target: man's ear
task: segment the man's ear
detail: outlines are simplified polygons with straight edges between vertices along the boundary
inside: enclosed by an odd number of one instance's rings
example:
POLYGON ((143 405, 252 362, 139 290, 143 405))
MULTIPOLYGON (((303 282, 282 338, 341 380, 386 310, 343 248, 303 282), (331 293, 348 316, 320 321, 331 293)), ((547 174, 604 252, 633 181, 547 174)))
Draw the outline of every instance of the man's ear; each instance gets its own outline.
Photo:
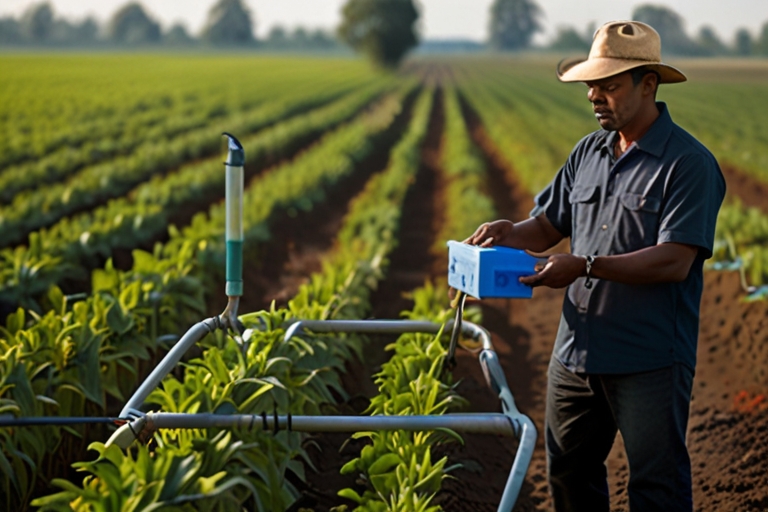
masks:
POLYGON ((646 95, 650 94, 655 97, 656 93, 658 89, 659 81, 659 76, 653 72, 649 72, 644 75, 642 80, 643 94, 646 95))

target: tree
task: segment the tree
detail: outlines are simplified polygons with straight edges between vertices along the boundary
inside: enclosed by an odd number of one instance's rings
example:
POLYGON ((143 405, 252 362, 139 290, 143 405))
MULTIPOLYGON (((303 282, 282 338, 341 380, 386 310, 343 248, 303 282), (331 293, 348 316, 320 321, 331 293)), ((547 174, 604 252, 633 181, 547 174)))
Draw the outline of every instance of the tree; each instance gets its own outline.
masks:
POLYGON ((22 14, 19 26, 22 36, 29 41, 34 42, 43 42, 49 39, 52 33, 54 26, 54 16, 52 7, 48 2, 36 4, 31 6, 22 14))
POLYGON ((557 35, 553 42, 550 45, 550 49, 567 52, 568 51, 577 51, 581 52, 585 51, 589 51, 592 42, 583 38, 574 27, 559 27, 557 35))
POLYGON ((277 48, 281 48, 287 46, 289 42, 288 35, 286 31, 283 27, 279 25, 274 25, 270 30, 267 37, 267 42, 272 46, 277 48))
POLYGON ((493 47, 499 50, 520 50, 529 47, 534 34, 542 30, 542 25, 540 19, 543 15, 543 11, 534 0, 495 0, 491 7, 490 24, 490 42, 493 47))
POLYGON ((107 32, 108 38, 113 42, 129 44, 139 44, 156 43, 160 41, 161 37, 160 25, 149 17, 139 3, 133 2, 127 4, 116 12, 113 16, 109 24, 107 32))
POLYGON ((712 27, 708 26, 702 26, 699 32, 696 42, 701 49, 703 54, 711 56, 724 55, 728 53, 728 50, 726 46, 719 38, 712 27))
POLYGON ((298 26, 294 29, 291 35, 291 41, 293 46, 304 47, 309 46, 309 32, 304 27, 298 26))
POLYGON ((768 57, 768 22, 763 24, 759 38, 755 44, 755 54, 768 57))
POLYGON ((637 7, 632 16, 633 20, 642 22, 647 24, 654 28, 659 34, 662 42, 662 49, 665 53, 681 55, 699 55, 701 52, 697 45, 690 40, 685 31, 683 19, 678 13, 667 7, 646 4, 637 7))
POLYGON ((339 38, 355 50, 368 56, 375 64, 389 68, 394 68, 411 48, 418 44, 418 38, 414 26, 419 16, 412 0, 348 0, 342 11, 342 23, 338 29, 339 38))
POLYGON ((14 44, 23 42, 23 40, 19 24, 13 17, 2 17, 0 20, 0 44, 14 44))
POLYGON ((47 38, 50 42, 57 43, 70 44, 76 41, 76 27, 65 19, 60 18, 54 20, 51 30, 47 38))
POLYGON ((88 17, 75 26, 75 32, 78 43, 94 43, 97 39, 99 31, 99 26, 96 20, 92 17, 88 17))
POLYGON ((332 49, 338 47, 338 41, 334 38, 333 34, 327 32, 322 29, 315 29, 309 36, 309 41, 313 48, 320 49, 332 49))
POLYGON ((182 46, 194 43, 194 39, 189 34, 183 24, 179 23, 175 23, 164 35, 163 39, 166 44, 177 46, 182 46))
POLYGON ((219 0, 209 11, 207 22, 202 34, 204 40, 215 45, 240 45, 253 43, 255 39, 253 34, 255 26, 251 13, 241 0, 219 0))
POLYGON ((752 36, 746 28, 741 28, 736 32, 735 39, 735 50, 737 55, 742 56, 748 56, 752 54, 753 46, 752 36))

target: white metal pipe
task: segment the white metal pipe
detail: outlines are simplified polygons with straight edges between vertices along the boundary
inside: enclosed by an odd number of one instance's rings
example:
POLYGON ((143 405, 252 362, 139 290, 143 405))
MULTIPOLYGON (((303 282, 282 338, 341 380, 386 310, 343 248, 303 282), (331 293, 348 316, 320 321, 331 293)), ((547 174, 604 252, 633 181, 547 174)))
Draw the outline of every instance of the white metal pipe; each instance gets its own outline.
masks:
POLYGON ((529 466, 532 458, 537 436, 536 429, 532 421, 526 416, 519 414, 516 419, 521 425, 520 432, 518 432, 519 439, 519 443, 514 462, 506 483, 498 509, 498 512, 511 512, 517 500, 529 466))
MULTIPOLYGON (((519 440, 518 447, 497 512, 511 512, 520 493, 535 447, 537 435, 535 426, 531 419, 519 412, 507 382, 497 354, 494 350, 488 332, 481 327, 469 322, 462 322, 461 327, 462 333, 482 342, 483 349, 478 356, 487 382, 492 391, 497 394, 502 404, 505 416, 519 440)), ((442 325, 428 322, 381 320, 377 321, 367 320, 363 321, 298 321, 285 332, 285 341, 304 329, 315 332, 405 333, 404 332, 438 333, 442 325)), ((483 422, 482 418, 497 415, 469 415, 468 423, 483 422)), ((445 326, 446 331, 452 329, 453 321, 449 321, 445 326)), ((454 428, 454 430, 469 433, 478 433, 477 431, 461 430, 454 428)), ((434 418, 445 418, 453 415, 434 416, 434 418)), ((378 430, 372 427, 367 430, 378 430)))
MULTIPOLYGON (((402 430, 407 431, 427 431, 439 429, 450 429, 457 432, 516 436, 510 417, 499 413, 476 413, 474 414, 448 414, 436 416, 387 416, 383 415, 369 416, 290 416, 290 430, 300 432, 345 432, 402 430)), ((151 412, 146 414, 147 427, 151 429, 184 428, 237 428, 254 429, 270 431, 275 430, 275 415, 219 415, 213 414, 155 413, 151 412)), ((289 430, 289 416, 280 414, 277 418, 277 430, 289 430)))
POLYGON ((174 346, 170 350, 166 355, 143 382, 126 403, 119 416, 125 418, 132 416, 132 411, 138 410, 146 398, 159 384, 162 380, 176 365, 190 347, 194 345, 209 333, 215 331, 218 327, 219 321, 215 318, 211 318, 194 324, 174 346))
MULTIPOLYGON (((436 334, 443 328, 443 324, 424 321, 394 320, 298 320, 287 329, 283 340, 288 340, 303 330, 322 333, 337 332, 351 332, 373 334, 399 334, 413 332, 436 334)), ((489 335, 486 330, 479 326, 470 322, 462 322, 462 332, 476 340, 481 340, 484 349, 493 350, 489 335)), ((444 331, 449 331, 453 325, 453 319, 445 324, 444 331)))
MULTIPOLYGON (((291 430, 307 432, 351 432, 375 430, 396 430, 419 431, 448 428, 458 432, 517 436, 519 440, 518 450, 497 512, 511 512, 518 496, 533 454, 537 435, 534 423, 518 411, 488 333, 481 327, 469 322, 462 322, 462 333, 482 342, 483 349, 479 357, 488 385, 499 396, 504 414, 449 414, 438 416, 291 416, 291 430)), ((122 427, 113 437, 121 447, 130 443, 128 436, 133 437, 133 431, 140 432, 145 424, 150 428, 186 428, 235 427, 274 430, 275 416, 154 413, 150 412, 122 427)), ((397 320, 337 320, 317 321, 299 320, 286 329, 285 341, 304 330, 316 332, 354 332, 374 334, 400 334, 408 332, 438 333, 443 326, 432 322, 397 320)), ((173 368, 188 349, 203 337, 221 326, 218 317, 195 324, 181 339, 142 384, 123 409, 119 417, 130 417, 133 411, 139 408, 149 394, 173 368)), ((277 426, 281 429, 288 429, 289 416, 277 416, 277 426)), ((443 328, 451 329, 454 321, 448 321, 443 328)))

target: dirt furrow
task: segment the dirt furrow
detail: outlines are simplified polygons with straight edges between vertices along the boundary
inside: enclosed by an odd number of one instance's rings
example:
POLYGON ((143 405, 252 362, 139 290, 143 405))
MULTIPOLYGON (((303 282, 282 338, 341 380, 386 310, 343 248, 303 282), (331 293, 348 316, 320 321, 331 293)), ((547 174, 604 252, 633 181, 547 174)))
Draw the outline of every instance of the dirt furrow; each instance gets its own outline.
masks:
POLYGON ((748 174, 734 167, 725 165, 721 168, 726 182, 727 194, 732 197, 738 197, 745 206, 759 209, 764 215, 768 215, 768 187, 768 183, 763 182, 748 174))
POLYGON ((423 285, 427 279, 438 277, 439 257, 432 252, 436 233, 439 232, 442 216, 441 194, 436 193, 439 181, 439 157, 441 138, 444 124, 441 93, 438 89, 434 96, 434 103, 429 123, 428 131, 421 155, 421 163, 414 182, 407 193, 401 216, 401 222, 397 246, 391 255, 386 277, 372 297, 373 316, 377 318, 398 318, 401 311, 411 309, 412 301, 403 295, 423 285))
MULTIPOLYGON (((438 176, 439 148, 443 127, 441 98, 438 91, 430 120, 428 133, 421 155, 421 164, 414 182, 405 198, 398 246, 391 255, 386 278, 371 297, 374 318, 397 318, 400 312, 411 307, 411 301, 403 294, 424 284, 425 280, 435 278, 436 258, 430 251, 435 233, 439 230, 440 214, 437 207, 439 194, 434 193, 438 176)), ((291 509, 310 508, 316 512, 325 512, 346 501, 337 496, 338 491, 346 487, 356 487, 355 478, 338 474, 342 465, 358 455, 365 442, 360 440, 350 440, 348 434, 323 434, 312 437, 313 445, 308 448, 317 472, 307 470, 307 483, 302 486, 303 497, 291 509)), ((378 393, 371 377, 389 357, 384 350, 385 345, 395 340, 393 336, 371 336, 364 350, 363 361, 348 365, 347 374, 343 376, 343 383, 351 398, 335 410, 339 413, 360 414, 367 406, 370 398, 378 393)))

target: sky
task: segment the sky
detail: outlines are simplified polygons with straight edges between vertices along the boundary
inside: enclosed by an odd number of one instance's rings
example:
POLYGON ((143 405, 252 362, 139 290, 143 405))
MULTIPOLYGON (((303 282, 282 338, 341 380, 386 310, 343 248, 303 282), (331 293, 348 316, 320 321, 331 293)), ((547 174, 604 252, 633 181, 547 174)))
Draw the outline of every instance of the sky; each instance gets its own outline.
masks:
MULTIPOLYGON (((543 43, 552 38, 558 26, 571 25, 582 31, 591 23, 599 25, 609 20, 629 19, 634 8, 638 5, 649 3, 666 5, 680 14, 686 22, 687 33, 692 36, 704 25, 711 25, 724 41, 730 42, 737 28, 745 27, 756 36, 763 24, 768 21, 768 0, 633 0, 536 0, 544 12, 545 32, 537 36, 534 42, 543 43)), ((486 38, 489 10, 492 0, 417 0, 421 11, 421 33, 423 38, 434 39, 460 38, 482 41, 486 38)), ((257 36, 264 37, 271 27, 278 24, 290 29, 297 26, 332 29, 339 24, 341 7, 347 0, 243 0, 255 15, 257 36)), ((148 12, 166 27, 181 21, 191 33, 197 34, 204 24, 208 11, 216 0, 140 0, 148 12)), ((80 19, 92 14, 100 21, 104 21, 129 0, 50 0, 57 15, 73 20, 80 19)), ((26 8, 40 0, 0 0, 0 16, 10 15, 18 17, 26 8)))

